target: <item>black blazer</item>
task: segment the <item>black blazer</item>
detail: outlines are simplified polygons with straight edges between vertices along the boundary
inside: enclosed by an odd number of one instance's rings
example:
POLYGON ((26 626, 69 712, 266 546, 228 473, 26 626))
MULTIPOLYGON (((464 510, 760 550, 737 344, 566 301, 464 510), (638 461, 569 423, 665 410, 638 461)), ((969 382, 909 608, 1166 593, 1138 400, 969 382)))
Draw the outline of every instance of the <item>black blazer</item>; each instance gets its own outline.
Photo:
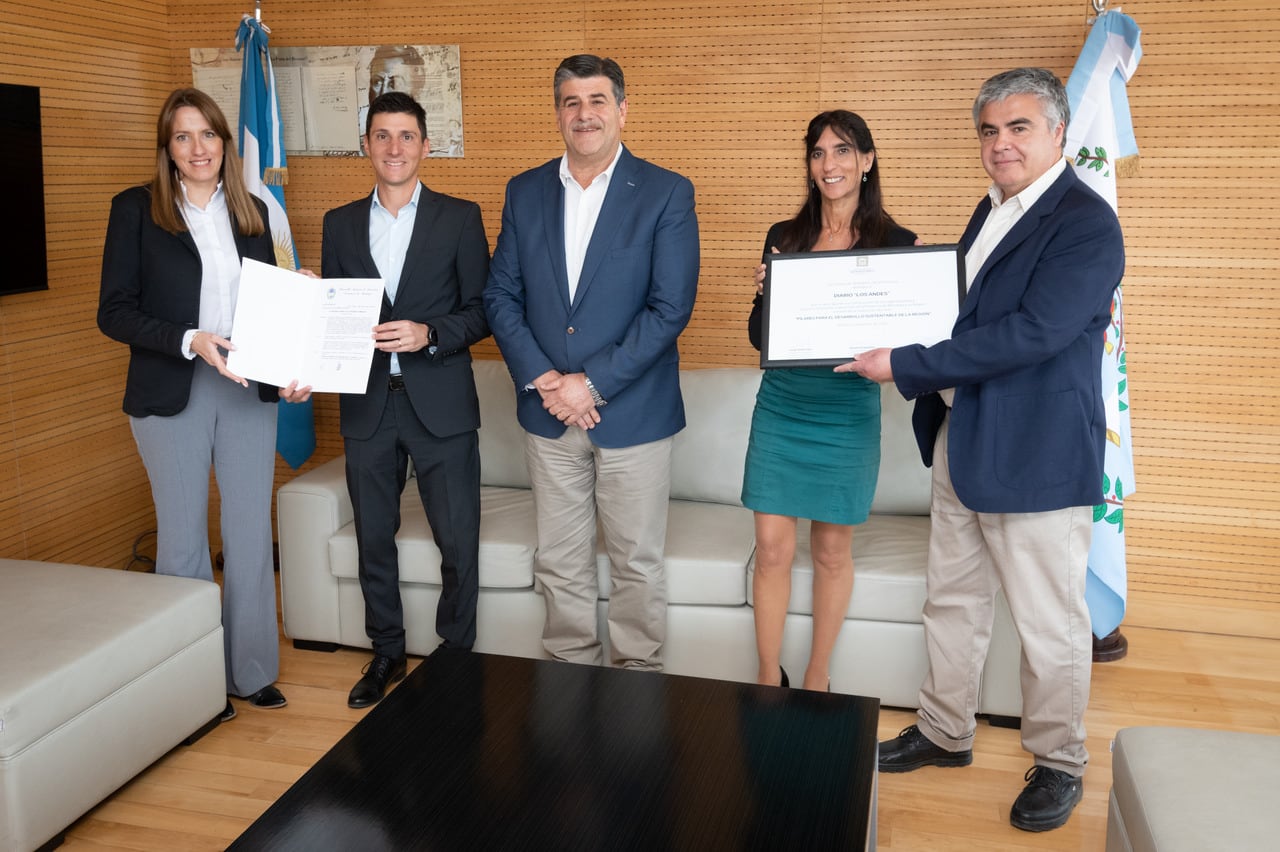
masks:
MULTIPOLYGON (((189 231, 173 235, 156 225, 150 215, 151 195, 148 185, 127 189, 113 198, 105 242, 97 321, 102 332, 112 339, 128 344, 131 351, 122 410, 132 416, 173 416, 187 407, 195 361, 181 356, 181 342, 186 331, 198 327, 202 266, 197 247, 189 231)), ((239 255, 275 265, 275 253, 269 228, 255 238, 241 235, 232 216, 232 227, 239 255)), ((278 400, 278 387, 258 384, 259 398, 266 403, 278 400)), ((254 198, 264 223, 269 220, 265 204, 254 198)))
MULTIPOLYGON (((477 429, 481 423, 468 346, 489 335, 482 297, 489 266, 489 249, 478 204, 436 192, 422 186, 413 231, 406 255, 394 305, 384 295, 380 323, 403 319, 426 324, 436 332, 436 351, 432 354, 427 347, 413 353, 399 353, 399 363, 406 390, 419 420, 434 436, 446 437, 477 429)), ((323 220, 322 271, 323 278, 382 278, 371 255, 369 240, 371 195, 328 212, 323 220)), ((381 419, 388 392, 391 354, 375 350, 366 393, 340 395, 340 430, 343 436, 362 440, 372 434, 381 419)))

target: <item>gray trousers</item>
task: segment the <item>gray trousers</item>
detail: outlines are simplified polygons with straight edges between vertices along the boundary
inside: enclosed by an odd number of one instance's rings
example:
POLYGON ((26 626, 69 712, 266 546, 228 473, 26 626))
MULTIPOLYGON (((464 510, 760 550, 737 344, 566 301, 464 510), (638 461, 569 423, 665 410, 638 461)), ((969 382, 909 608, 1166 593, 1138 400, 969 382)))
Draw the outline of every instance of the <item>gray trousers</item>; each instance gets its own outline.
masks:
POLYGON ((150 481, 157 519, 157 573, 213 581, 208 532, 209 470, 213 468, 220 493, 222 548, 224 558, 223 619, 227 693, 245 697, 276 681, 280 665, 270 512, 273 485, 277 406, 260 401, 255 382, 246 389, 220 375, 198 358, 187 408, 173 416, 130 417, 131 427, 150 481))
POLYGON ((608 632, 614 666, 660 670, 667 623, 667 598, 664 555, 670 490, 671 438, 619 449, 597 448, 581 428, 571 427, 556 441, 526 433, 526 458, 534 495, 538 533, 535 573, 542 587, 546 611, 543 644, 555 659, 594 664, 604 662, 595 613, 598 594, 596 540, 597 526, 603 535, 610 566, 611 589, 608 607, 608 632))
POLYGON ((1022 646, 1021 683, 1023 702, 1021 733, 1023 747, 1035 757, 1035 763, 1081 776, 1088 760, 1083 719, 1089 696, 1092 661, 1092 630, 1083 592, 1092 531, 1092 506, 1031 513, 976 513, 966 508, 955 495, 947 461, 949 415, 936 438, 932 479, 931 531, 923 619, 929 667, 920 695, 919 728, 931 742, 950 750, 971 749, 981 676, 990 642, 997 589, 1003 587, 1022 646))

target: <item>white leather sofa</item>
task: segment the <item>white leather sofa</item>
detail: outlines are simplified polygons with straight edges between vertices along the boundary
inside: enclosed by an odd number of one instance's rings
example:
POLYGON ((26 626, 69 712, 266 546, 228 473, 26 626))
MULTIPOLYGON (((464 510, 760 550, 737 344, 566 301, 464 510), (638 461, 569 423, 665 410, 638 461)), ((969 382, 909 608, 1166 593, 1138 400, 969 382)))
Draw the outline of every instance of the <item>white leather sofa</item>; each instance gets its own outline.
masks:
POLYGON ((215 583, 91 567, 0 559, 0 756, 0 850, 20 852, 57 846, 66 827, 179 743, 192 740, 216 724, 226 699, 220 595, 215 583))
MULTIPOLYGON (((666 553, 669 600, 665 670, 672 673, 754 682, 757 667, 750 596, 754 549, 753 515, 738 502, 759 369, 734 368, 681 371, 688 426, 676 436, 673 453, 671 505, 666 553)), ((925 670, 922 613, 929 522, 929 474, 920 461, 910 429, 910 405, 890 386, 883 391, 882 464, 871 518, 854 532, 855 586, 833 661, 832 690, 878 697, 888 706, 914 707, 925 670)), ((546 657, 540 641, 545 609, 532 577, 536 540, 533 503, 523 456, 523 432, 515 419, 514 385, 502 361, 477 361, 474 366, 481 406, 482 512, 477 651, 532 657, 546 657)), ((352 515, 341 456, 291 481, 278 490, 278 514, 284 632, 300 647, 323 649, 344 645, 368 648, 352 515)), ((402 497, 402 527, 397 538, 409 653, 429 654, 440 642, 432 627, 440 583, 439 558, 415 488, 407 487, 402 497)), ((995 716, 1020 716, 1019 643, 1002 602, 994 629, 979 712, 995 716)), ((811 627, 811 567, 806 524, 802 522, 783 650, 783 665, 797 673, 805 667, 811 627)), ((600 553, 602 616, 609 589, 607 559, 600 553)))

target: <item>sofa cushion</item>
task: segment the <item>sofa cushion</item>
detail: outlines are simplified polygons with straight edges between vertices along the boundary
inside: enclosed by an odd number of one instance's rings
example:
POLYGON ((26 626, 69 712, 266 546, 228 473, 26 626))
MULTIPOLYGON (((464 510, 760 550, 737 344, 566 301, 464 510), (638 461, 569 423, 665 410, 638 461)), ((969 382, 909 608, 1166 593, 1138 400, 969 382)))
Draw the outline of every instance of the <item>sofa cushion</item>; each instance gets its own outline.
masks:
MULTIPOLYGON (((481 519, 479 561, 479 583, 482 588, 528 588, 532 586, 536 531, 532 494, 529 490, 481 486, 481 519)), ((396 537, 401 582, 441 585, 441 554, 435 543, 414 483, 410 482, 401 495, 401 527, 396 537)), ((329 558, 331 574, 341 578, 358 580, 358 553, 354 523, 348 523, 329 538, 329 558)))
POLYGON ((1112 813, 1108 825, 1108 851, 1117 840, 1134 850, 1160 850, 1164 852, 1197 852, 1208 849, 1275 850, 1280 832, 1280 811, 1276 807, 1276 789, 1280 782, 1280 736, 1217 730, 1164 727, 1130 727, 1117 731, 1113 757, 1112 813))
POLYGON ((524 456, 525 434, 516 417, 514 382, 504 362, 492 360, 475 360, 472 365, 480 407, 481 425, 478 433, 482 484, 512 488, 531 488, 524 456))
MULTIPOLYGON (((846 617, 874 621, 919 623, 925 599, 925 573, 928 552, 929 518, 915 516, 871 515, 866 523, 854 527, 852 551, 854 558, 854 587, 846 617)), ((791 595, 788 612, 811 615, 813 606, 813 576, 809 537, 810 525, 806 520, 797 523, 797 546, 792 571, 791 595)), ((755 565, 753 558, 749 573, 753 577, 755 565)))
POLYGON ((879 475, 871 509, 872 514, 928 515, 930 510, 931 472, 922 462, 910 420, 914 404, 904 399, 892 383, 881 386, 881 457, 879 475))
POLYGON ((681 370, 680 381, 688 426, 674 437, 671 469, 672 499, 704 501, 739 506, 747 443, 755 399, 760 380, 760 370, 751 368, 722 368, 715 369, 681 370))
POLYGON ((216 584, 193 579, 72 565, 0 559, 0 648, 32 650, 30 637, 40 637, 38 653, 0 653, 0 764, 8 760, 120 689, 214 632, 221 632, 221 600, 216 584))
MULTIPOLYGON (((669 509, 665 556, 668 605, 699 604, 741 606, 746 602, 746 567, 754 551, 754 521, 752 512, 741 507, 691 501, 673 500, 669 509)), ((608 599, 611 588, 610 562, 600 537, 598 541, 597 562, 600 600, 608 599)))

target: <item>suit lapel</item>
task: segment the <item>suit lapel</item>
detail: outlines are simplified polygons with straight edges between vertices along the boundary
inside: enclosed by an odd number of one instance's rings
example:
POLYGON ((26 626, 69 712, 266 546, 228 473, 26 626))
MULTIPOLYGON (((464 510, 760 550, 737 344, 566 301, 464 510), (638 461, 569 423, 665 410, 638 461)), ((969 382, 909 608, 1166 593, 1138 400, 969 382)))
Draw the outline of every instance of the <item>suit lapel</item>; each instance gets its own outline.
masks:
MULTIPOLYGON (((181 231, 177 234, 180 243, 186 247, 197 260, 200 260, 199 250, 189 229, 181 231)), ((237 232, 236 242, 237 248, 242 258, 244 254, 244 247, 241 239, 237 232)), ((235 226, 233 222, 233 233, 235 230, 235 226)))
POLYGON ((415 273, 418 263, 427 250, 435 220, 441 212, 436 194, 422 185, 414 220, 414 228, 406 252, 400 278, 397 287, 397 294, 403 293, 405 285, 415 273))
POLYGON ((575 305, 580 304, 585 293, 592 283, 605 258, 621 232, 621 225, 631 209, 633 199, 640 183, 633 156, 624 147, 622 154, 611 178, 601 210, 587 248, 574 301, 575 305))
MULTIPOLYGON (((361 274, 350 276, 381 279, 382 276, 372 256, 369 235, 371 208, 374 202, 373 193, 362 203, 357 203, 350 207, 351 215, 347 217, 348 239, 354 248, 361 267, 361 274)), ((386 321, 390 314, 392 306, 384 287, 380 321, 386 321)))
MULTIPOLYGON (((1010 253, 1039 228, 1042 220, 1053 213, 1068 188, 1075 179, 1074 172, 1069 168, 1064 171, 1023 215, 990 253, 977 274, 957 320, 962 319, 976 308, 978 293, 991 267, 1010 253)), ((975 229, 971 226, 963 239, 970 247, 981 229, 980 221, 975 229)))
POLYGON ((570 312, 570 307, 565 249, 564 218, 564 204, 565 190, 560 178, 559 160, 553 160, 548 164, 545 184, 542 194, 543 216, 546 241, 548 246, 553 276, 566 313, 570 312))

